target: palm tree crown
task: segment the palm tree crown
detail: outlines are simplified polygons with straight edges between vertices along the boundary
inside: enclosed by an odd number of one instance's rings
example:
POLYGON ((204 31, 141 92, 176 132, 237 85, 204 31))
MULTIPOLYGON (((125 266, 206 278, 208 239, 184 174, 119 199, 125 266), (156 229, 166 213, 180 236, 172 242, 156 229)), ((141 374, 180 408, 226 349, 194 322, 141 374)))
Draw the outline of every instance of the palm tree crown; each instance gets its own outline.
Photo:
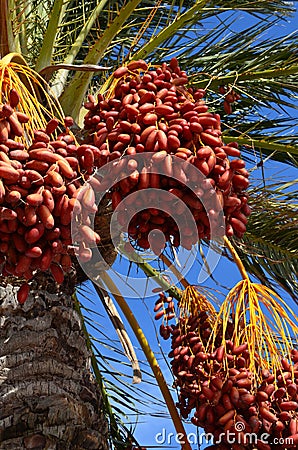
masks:
MULTIPOLYGON (((91 129, 85 123, 109 108, 100 104, 116 97, 117 78, 113 75, 119 67, 128 67, 134 61, 143 61, 150 73, 177 58, 181 71, 180 76, 187 75, 187 88, 182 82, 178 92, 193 97, 192 101, 205 102, 212 117, 220 117, 222 145, 230 148, 237 142, 250 177, 249 196, 249 209, 246 231, 230 238, 229 244, 214 242, 215 251, 222 252, 227 261, 235 261, 244 279, 228 296, 225 302, 214 301, 215 296, 209 288, 201 286, 200 294, 192 290, 179 262, 175 246, 168 245, 164 254, 154 261, 141 251, 134 252, 134 261, 127 263, 120 258, 127 255, 127 249, 122 242, 116 248, 123 255, 116 257, 115 246, 111 239, 109 225, 116 195, 111 192, 102 207, 100 227, 104 228, 102 244, 110 258, 107 264, 125 267, 128 283, 143 272, 150 287, 158 285, 167 295, 156 293, 156 304, 163 310, 176 298, 179 306, 175 327, 177 336, 183 341, 178 324, 185 313, 181 327, 188 333, 188 320, 201 312, 200 320, 213 338, 211 348, 204 335, 199 336, 205 347, 205 355, 215 353, 220 364, 221 340, 242 335, 240 307, 253 309, 244 325, 254 324, 259 335, 267 332, 269 339, 255 341, 250 332, 244 335, 256 352, 272 344, 270 330, 259 325, 270 309, 269 302, 276 307, 273 322, 283 317, 275 336, 279 353, 268 353, 268 369, 272 360, 282 373, 287 372, 286 363, 280 368, 277 356, 295 345, 290 334, 278 335, 284 327, 297 332, 290 308, 285 319, 282 312, 287 311, 285 297, 295 307, 298 293, 297 274, 297 209, 295 183, 298 150, 296 117, 298 84, 297 31, 287 32, 295 11, 292 2, 260 0, 256 2, 215 0, 156 2, 133 0, 126 2, 106 1, 49 0, 45 2, 10 0, 4 2, 0 40, 0 56, 34 70, 39 84, 39 104, 45 103, 45 112, 61 118, 71 116, 74 121, 67 129, 74 135, 77 145, 94 144, 90 137, 100 128, 91 129), (250 303, 251 297, 266 299, 268 311, 263 317, 259 308, 250 303), (229 330, 231 317, 240 319, 238 325, 229 330), (212 323, 213 310, 220 310, 220 319, 212 323), (197 91, 204 92, 204 100, 194 98, 197 91), (170 265, 171 281, 163 276, 170 265), (214 305, 202 313, 202 303, 214 305), (285 171, 280 176, 274 172, 275 166, 285 171), (283 338, 289 348, 280 343, 283 338)), ((111 445, 117 448, 127 448, 123 441, 133 434, 129 426, 130 414, 143 413, 153 400, 150 392, 124 381, 132 363, 135 383, 141 380, 140 368, 134 347, 140 344, 155 376, 148 375, 148 382, 158 384, 167 400, 167 406, 179 429, 181 418, 187 418, 191 396, 184 388, 187 383, 173 362, 170 370, 166 359, 159 362, 169 378, 174 377, 176 390, 180 389, 178 400, 179 416, 156 360, 142 331, 146 326, 143 316, 137 323, 138 312, 124 300, 125 296, 105 271, 96 273, 90 282, 77 266, 79 282, 75 304, 81 318, 91 356, 93 372, 102 392, 104 409, 110 425, 111 445), (112 321, 117 333, 112 341, 108 330, 102 330, 100 314, 112 321), (138 338, 132 337, 132 344, 117 309, 121 311, 138 338), (89 301, 101 299, 101 309, 89 301), (116 367, 121 358, 121 368, 116 367)), ((194 260, 195 272, 202 265, 210 244, 208 236, 202 236, 194 260)), ((172 306, 168 306, 167 315, 162 315, 161 336, 168 340, 167 328, 172 306)), ((237 353, 236 344, 225 351, 245 360, 245 353, 237 353)), ((217 296, 226 295, 229 290, 215 283, 212 288, 221 292, 217 296)), ((135 78, 143 76, 142 68, 137 67, 135 78)), ((157 400, 152 414, 164 405, 157 400)), ((201 427, 204 420, 198 418, 192 422, 201 427)), ((148 369, 148 362, 141 364, 144 374, 148 369)), ((45 123, 36 123, 36 128, 44 128, 45 123)), ((205 389, 207 398, 214 395, 205 389)), ((131 282, 131 293, 135 285, 131 282)))

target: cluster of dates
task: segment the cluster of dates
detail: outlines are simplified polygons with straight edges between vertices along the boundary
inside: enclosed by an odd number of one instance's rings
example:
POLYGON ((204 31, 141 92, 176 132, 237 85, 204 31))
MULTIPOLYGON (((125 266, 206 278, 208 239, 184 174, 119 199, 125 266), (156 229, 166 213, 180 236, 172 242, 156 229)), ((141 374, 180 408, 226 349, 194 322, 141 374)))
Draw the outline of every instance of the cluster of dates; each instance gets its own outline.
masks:
MULTIPOLYGON (((106 98, 99 94, 97 99, 90 95, 85 107, 89 110, 84 119, 84 128, 89 134, 88 142, 99 149, 101 166, 111 161, 118 160, 119 170, 124 177, 111 188, 114 210, 129 194, 148 188, 158 189, 174 195, 183 201, 190 210, 195 221, 199 238, 210 238, 210 220, 219 213, 219 209, 223 209, 226 223, 226 234, 240 237, 244 234, 250 210, 245 192, 249 184, 247 171, 244 162, 241 158, 237 143, 224 144, 221 137, 221 124, 219 114, 210 112, 203 98, 205 93, 202 89, 195 90, 185 87, 188 82, 187 74, 179 68, 177 60, 173 58, 169 64, 164 63, 159 67, 149 67, 143 60, 130 62, 127 66, 118 68, 114 73, 113 89, 107 94, 106 98), (144 156, 144 161, 135 155, 153 154, 150 160, 144 156), (215 193, 217 200, 217 206, 208 201, 215 193), (199 192, 189 188, 190 183, 194 183, 199 192)), ((180 237, 181 231, 171 216, 172 210, 183 217, 184 211, 182 207, 178 211, 174 200, 169 207, 171 212, 165 211, 161 193, 153 193, 156 206, 135 213, 127 232, 140 248, 149 248, 149 233, 155 229, 162 231, 167 241, 172 237, 175 246, 181 245, 189 249, 197 241, 193 233, 184 233, 184 241, 180 237)), ((126 223, 126 219, 132 215, 129 204, 125 203, 120 220, 121 224, 126 223)), ((138 200, 142 206, 142 195, 138 200)))
POLYGON ((224 98, 223 107, 226 114, 232 114, 233 110, 231 106, 241 98, 240 94, 239 94, 232 89, 228 89, 224 86, 222 85, 220 86, 219 87, 219 93, 224 96, 224 98))
POLYGON ((175 316, 173 308, 170 312, 169 307, 172 303, 172 298, 161 294, 156 304, 156 319, 162 318, 162 311, 165 319, 160 328, 162 338, 171 339, 171 349, 169 356, 176 386, 179 390, 178 407, 182 417, 186 419, 190 416, 193 424, 204 429, 205 433, 211 433, 216 444, 207 448, 221 450, 235 450, 254 449, 265 450, 298 448, 298 350, 292 350, 289 361, 282 357, 280 368, 275 372, 261 368, 256 384, 256 375, 251 372, 250 367, 251 357, 247 343, 233 344, 233 323, 229 321, 225 336, 231 337, 222 344, 222 336, 217 335, 211 352, 207 344, 212 332, 212 322, 207 311, 179 318, 176 324, 171 324, 170 319, 175 316))
MULTIPOLYGON (((75 206, 80 222, 77 227, 75 236, 78 246, 78 256, 85 260, 90 256, 90 245, 98 242, 100 238, 92 229, 89 215, 97 210, 92 185, 84 182, 89 176, 90 151, 94 161, 94 155, 89 146, 77 146, 73 137, 67 130, 73 122, 69 117, 64 120, 65 132, 59 134, 54 139, 53 134, 60 125, 57 119, 51 119, 43 130, 34 130, 32 139, 25 135, 24 125, 31 119, 17 109, 20 94, 13 88, 9 93, 8 101, 0 106, 0 241, 0 252, 1 272, 3 276, 16 276, 27 281, 31 280, 36 271, 50 271, 57 283, 62 284, 65 274, 71 269, 72 263, 71 255, 74 242, 71 233, 71 225, 72 213, 75 206), (30 144, 26 145, 26 140, 30 140, 30 144)), ((22 304, 27 297, 29 288, 26 282, 21 288, 18 295, 19 300, 22 304)))
MULTIPOLYGON (((165 240, 189 249, 200 239, 212 237, 211 224, 227 234, 241 237, 245 231, 250 209, 247 203, 248 174, 236 143, 222 144, 219 114, 209 112, 203 97, 204 91, 184 87, 188 82, 187 74, 178 67, 178 61, 174 58, 168 63, 152 69, 143 61, 133 61, 113 73, 114 87, 105 97, 99 94, 97 100, 91 96, 85 106, 88 110, 84 120, 86 138, 79 145, 68 128, 74 124, 71 117, 64 118, 64 124, 52 117, 44 129, 32 130, 32 135, 28 135, 30 118, 21 110, 19 93, 14 89, 2 93, 3 102, 0 106, 0 257, 2 275, 16 276, 27 281, 31 279, 37 270, 50 271, 58 283, 63 282, 64 274, 70 270, 74 252, 84 263, 92 258, 92 247, 98 244, 100 237, 93 229, 91 217, 97 213, 96 192, 107 192, 111 197, 113 210, 118 209, 117 220, 140 249, 150 248, 150 232, 161 231, 165 240), (121 176, 111 187, 109 177, 96 178, 97 170, 114 161, 113 170, 121 176), (134 192, 141 192, 135 202, 122 202, 134 192), (187 211, 191 214, 195 227, 190 227, 187 211), (225 222, 221 225, 219 218, 223 210, 225 222), (152 207, 143 207, 149 197, 152 207)), ((156 234, 154 251, 159 254, 164 244, 156 234)), ((20 303, 25 300, 29 288, 25 284, 19 295, 20 303)))

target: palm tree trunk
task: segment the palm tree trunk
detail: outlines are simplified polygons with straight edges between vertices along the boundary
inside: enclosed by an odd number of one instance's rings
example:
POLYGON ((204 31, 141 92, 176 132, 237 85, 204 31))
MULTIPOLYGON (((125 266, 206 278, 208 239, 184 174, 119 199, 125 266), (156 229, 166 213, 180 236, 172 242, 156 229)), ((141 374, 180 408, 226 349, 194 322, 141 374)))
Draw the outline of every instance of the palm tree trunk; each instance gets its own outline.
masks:
POLYGON ((42 278, 35 280, 30 294, 24 305, 19 305, 16 299, 17 288, 3 280, 0 284, 0 450, 33 449, 99 449, 108 450, 107 435, 107 423, 104 416, 101 395, 90 374, 90 356, 86 346, 79 316, 74 309, 71 295, 73 291, 73 282, 69 278, 60 286, 42 278))

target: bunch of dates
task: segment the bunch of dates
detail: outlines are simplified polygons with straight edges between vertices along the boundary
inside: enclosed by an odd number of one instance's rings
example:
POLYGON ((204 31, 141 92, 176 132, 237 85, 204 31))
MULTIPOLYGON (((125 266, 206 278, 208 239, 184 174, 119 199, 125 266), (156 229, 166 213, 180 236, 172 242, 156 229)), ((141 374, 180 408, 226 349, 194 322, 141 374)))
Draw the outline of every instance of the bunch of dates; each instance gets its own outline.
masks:
POLYGON ((5 276, 15 276, 26 281, 19 291, 18 299, 22 304, 27 297, 29 289, 27 281, 31 280, 36 271, 49 271, 59 285, 63 282, 64 276, 71 268, 74 243, 77 243, 77 256, 83 260, 90 258, 90 248, 99 242, 100 237, 91 227, 90 215, 96 213, 95 195, 90 178, 90 153, 94 162, 94 154, 89 146, 78 145, 68 129, 74 122, 69 116, 64 119, 64 132, 59 133, 55 132, 61 124, 56 118, 51 119, 44 129, 33 130, 33 137, 29 139, 25 134, 24 126, 31 118, 18 110, 19 93, 13 88, 9 93, 8 101, 0 105, 0 252, 1 274, 5 276), (71 234, 71 221, 74 207, 79 218, 74 235, 71 234), (30 140, 30 144, 25 143, 30 140))
MULTIPOLYGON (((119 218, 120 225, 124 226, 131 217, 128 235, 141 248, 149 248, 149 233, 156 229, 162 231, 167 242, 172 237, 175 246, 190 248, 196 243, 197 238, 187 225, 178 227, 172 216, 174 212, 182 217, 185 213, 185 208, 163 195, 169 193, 181 200, 190 211, 195 221, 199 238, 210 238, 210 221, 218 216, 220 210, 223 210, 225 221, 224 233, 240 237, 244 234, 250 210, 246 190, 249 184, 247 171, 236 142, 225 145, 222 139, 220 115, 210 111, 204 99, 205 91, 187 88, 188 82, 187 74, 179 68, 178 61, 174 57, 168 64, 164 63, 160 67, 149 66, 144 60, 132 61, 126 66, 118 68, 113 75, 113 86, 106 95, 90 96, 84 106, 89 110, 84 119, 84 127, 88 134, 87 142, 99 150, 101 166, 115 160, 115 170, 124 176, 111 189, 112 202, 114 211, 126 197, 135 192, 150 188, 160 191, 150 193, 155 207, 148 208, 132 213, 129 202, 124 202, 119 218), (192 182, 195 189, 188 188, 192 182), (186 228, 185 233, 180 228, 186 228), (146 153, 151 156, 148 160, 146 153)), ((140 210, 147 194, 140 192, 137 198, 140 210)), ((102 179, 103 189, 106 183, 102 179)))
POLYGON ((171 340, 171 350, 169 354, 176 387, 179 393, 177 406, 183 419, 191 418, 191 422, 213 436, 214 445, 208 449, 231 450, 257 449, 262 450, 297 448, 298 444, 298 350, 293 349, 288 359, 281 357, 279 370, 274 371, 263 367, 260 361, 258 374, 251 371, 251 357, 258 358, 258 354, 251 356, 247 342, 233 343, 233 321, 229 322, 226 331, 227 340, 223 343, 222 335, 212 337, 212 321, 209 314, 205 311, 178 318, 175 324, 171 324, 171 319, 175 316, 172 298, 162 293, 156 303, 156 319, 165 318, 159 329, 162 338, 171 340), (210 351, 210 337, 213 343, 210 351))

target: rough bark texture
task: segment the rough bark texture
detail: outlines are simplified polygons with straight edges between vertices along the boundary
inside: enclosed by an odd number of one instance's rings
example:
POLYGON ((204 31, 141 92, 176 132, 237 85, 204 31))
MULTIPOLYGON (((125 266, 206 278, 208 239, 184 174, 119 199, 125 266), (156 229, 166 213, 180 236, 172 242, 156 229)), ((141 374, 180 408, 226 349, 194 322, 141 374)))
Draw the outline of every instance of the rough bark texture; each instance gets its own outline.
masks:
POLYGON ((73 302, 71 298, 72 284, 64 284, 58 288, 52 284, 46 284, 42 280, 35 282, 35 286, 24 305, 19 305, 16 300, 16 288, 12 284, 0 285, 0 450, 35 449, 98 449, 107 450, 107 424, 102 411, 102 400, 99 391, 90 374, 90 358, 81 328, 80 318, 73 308, 73 302))

